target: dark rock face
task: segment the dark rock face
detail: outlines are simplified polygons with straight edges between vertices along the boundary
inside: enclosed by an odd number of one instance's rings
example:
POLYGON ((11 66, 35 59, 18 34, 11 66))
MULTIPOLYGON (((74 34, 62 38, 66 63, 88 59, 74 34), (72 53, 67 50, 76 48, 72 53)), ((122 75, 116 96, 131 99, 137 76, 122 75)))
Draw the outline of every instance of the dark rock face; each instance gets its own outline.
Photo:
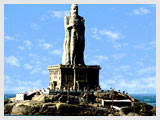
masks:
POLYGON ((7 99, 4 101, 4 105, 8 103, 9 103, 9 99, 7 99))
POLYGON ((127 113, 132 112, 132 108, 130 107, 123 107, 122 109, 121 107, 120 113, 125 114, 129 114, 127 113))
POLYGON ((42 115, 51 115, 56 112, 57 108, 56 109, 56 104, 52 103, 45 103, 45 105, 44 103, 40 109, 39 114, 42 115))
POLYGON ((5 104, 4 107, 4 114, 10 114, 12 111, 12 109, 14 105, 14 103, 7 103, 9 104, 5 104))
POLYGON ((84 109, 80 106, 69 104, 58 103, 60 104, 57 106, 57 111, 58 111, 60 115, 71 115, 69 114, 76 115, 77 114, 78 116, 78 112, 79 113, 84 109))
POLYGON ((154 116, 156 116, 156 106, 154 106, 152 110, 151 110, 154 116))

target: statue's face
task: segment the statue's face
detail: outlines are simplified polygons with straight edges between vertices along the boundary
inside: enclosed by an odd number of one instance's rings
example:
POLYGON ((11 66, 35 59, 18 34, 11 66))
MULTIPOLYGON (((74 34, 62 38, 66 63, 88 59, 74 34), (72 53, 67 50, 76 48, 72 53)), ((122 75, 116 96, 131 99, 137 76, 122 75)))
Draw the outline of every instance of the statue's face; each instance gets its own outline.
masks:
POLYGON ((78 6, 75 6, 75 5, 71 7, 71 11, 70 11, 72 15, 78 15, 78 6))

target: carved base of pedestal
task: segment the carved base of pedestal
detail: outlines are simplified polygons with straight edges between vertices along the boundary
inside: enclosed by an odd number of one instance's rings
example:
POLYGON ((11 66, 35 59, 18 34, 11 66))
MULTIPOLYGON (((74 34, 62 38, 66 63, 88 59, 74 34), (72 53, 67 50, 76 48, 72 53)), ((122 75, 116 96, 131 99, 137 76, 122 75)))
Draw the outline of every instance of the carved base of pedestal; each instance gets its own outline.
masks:
POLYGON ((49 75, 50 73, 49 82, 49 88, 52 89, 67 89, 68 86, 68 84, 71 89, 79 89, 83 90, 85 86, 86 87, 89 86, 89 89, 94 89, 96 85, 97 87, 99 84, 99 72, 100 66, 98 65, 91 66, 85 65, 86 66, 78 65, 63 65, 59 64, 61 65, 49 66, 48 65, 49 75))

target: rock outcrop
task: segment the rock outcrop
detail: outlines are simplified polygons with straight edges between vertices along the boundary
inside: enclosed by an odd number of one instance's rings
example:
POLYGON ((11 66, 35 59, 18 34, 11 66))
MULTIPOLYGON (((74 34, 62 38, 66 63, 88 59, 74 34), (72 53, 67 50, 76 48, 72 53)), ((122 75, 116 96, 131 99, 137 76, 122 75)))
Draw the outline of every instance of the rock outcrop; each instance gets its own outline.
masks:
MULTIPOLYGON (((67 99, 67 95, 66 94, 58 93, 52 95, 46 94, 36 95, 30 100, 19 101, 15 101, 15 98, 10 98, 4 101, 4 114, 13 115, 47 115, 58 116, 62 115, 79 116, 98 116, 96 115, 105 116, 155 116, 156 114, 156 106, 154 107, 145 103, 143 103, 125 94, 120 93, 116 92, 118 93, 114 93, 114 99, 129 99, 132 101, 131 106, 118 107, 113 108, 110 106, 102 106, 101 103, 98 103, 99 107, 97 107, 96 98, 97 98, 97 94, 90 94, 86 95, 86 93, 77 94, 70 94, 69 99, 69 104, 66 104, 67 99), (87 97, 88 98, 88 102, 86 104, 86 102, 87 97)), ((111 99, 110 97, 110 93, 100 93, 99 95, 99 99, 111 99)))

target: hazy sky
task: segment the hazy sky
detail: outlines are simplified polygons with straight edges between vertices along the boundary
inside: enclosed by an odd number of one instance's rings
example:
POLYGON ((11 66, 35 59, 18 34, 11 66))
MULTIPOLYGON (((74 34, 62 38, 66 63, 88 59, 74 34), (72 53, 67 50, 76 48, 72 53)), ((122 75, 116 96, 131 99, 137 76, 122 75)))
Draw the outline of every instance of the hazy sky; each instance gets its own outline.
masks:
MULTIPOLYGON (((100 85, 102 89, 108 89, 111 87, 122 91, 124 90, 129 93, 156 93, 156 6, 152 5, 136 4, 132 5, 126 4, 127 5, 100 4, 98 5, 84 4, 79 6, 79 15, 84 17, 86 30, 85 31, 85 63, 88 65, 100 65, 102 69, 100 71, 100 85)), ((65 32, 64 29, 64 16, 68 14, 71 5, 67 4, 29 5, 11 5, 5 5, 4 14, 5 27, 4 28, 5 35, 4 44, 5 51, 4 52, 4 57, 5 77, 4 81, 5 93, 15 93, 22 92, 37 88, 47 88, 49 83, 48 65, 52 65, 61 64, 63 51, 63 45, 65 32)))

